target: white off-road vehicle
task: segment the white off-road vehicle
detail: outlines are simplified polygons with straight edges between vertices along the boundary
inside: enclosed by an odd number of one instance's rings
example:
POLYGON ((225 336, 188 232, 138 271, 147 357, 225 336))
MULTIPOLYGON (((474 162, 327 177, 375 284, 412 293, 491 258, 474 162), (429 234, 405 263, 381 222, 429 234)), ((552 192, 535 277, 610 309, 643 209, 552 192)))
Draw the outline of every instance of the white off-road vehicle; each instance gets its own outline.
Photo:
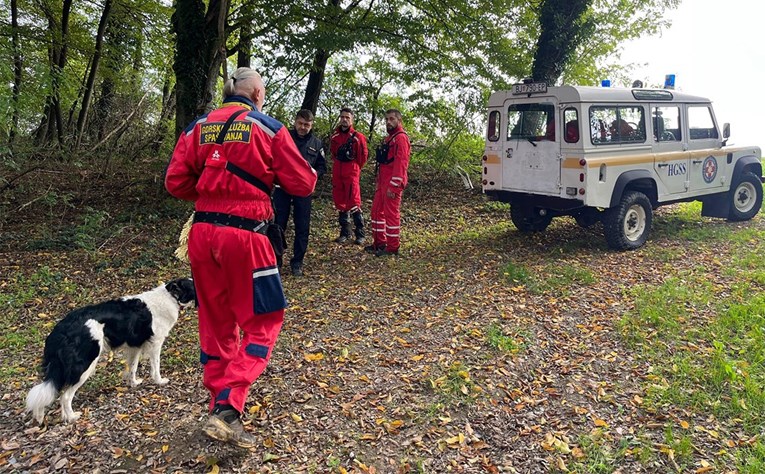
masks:
POLYGON ((487 136, 483 161, 483 192, 493 199, 511 204, 511 220, 521 232, 544 231, 555 216, 572 216, 583 228, 602 220, 607 244, 614 249, 636 249, 645 243, 652 224, 652 211, 659 206, 684 201, 702 201, 702 215, 738 221, 750 220, 759 212, 763 200, 761 149, 755 146, 725 146, 731 130, 727 123, 720 132, 710 100, 668 89, 631 89, 570 86, 550 87, 543 83, 515 84, 512 90, 493 93, 489 99, 487 136))

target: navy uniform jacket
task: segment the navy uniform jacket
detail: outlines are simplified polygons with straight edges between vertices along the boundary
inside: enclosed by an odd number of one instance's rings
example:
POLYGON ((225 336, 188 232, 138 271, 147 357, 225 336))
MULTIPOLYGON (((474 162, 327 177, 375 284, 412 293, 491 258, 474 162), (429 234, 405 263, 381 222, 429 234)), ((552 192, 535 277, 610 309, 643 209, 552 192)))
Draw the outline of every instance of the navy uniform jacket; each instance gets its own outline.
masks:
POLYGON ((296 129, 291 129, 290 134, 303 158, 307 161, 320 177, 326 173, 326 161, 322 141, 310 132, 303 137, 298 136, 296 129))

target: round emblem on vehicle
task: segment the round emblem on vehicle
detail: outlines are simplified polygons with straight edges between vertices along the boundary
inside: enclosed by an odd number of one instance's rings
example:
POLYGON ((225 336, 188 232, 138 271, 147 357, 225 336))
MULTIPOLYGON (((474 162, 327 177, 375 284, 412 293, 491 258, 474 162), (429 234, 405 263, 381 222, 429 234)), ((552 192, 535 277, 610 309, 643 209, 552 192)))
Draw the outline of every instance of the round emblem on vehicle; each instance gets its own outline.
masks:
POLYGON ((716 159, 714 156, 708 156, 704 161, 702 167, 702 175, 704 182, 708 184, 714 181, 717 173, 718 167, 716 159))

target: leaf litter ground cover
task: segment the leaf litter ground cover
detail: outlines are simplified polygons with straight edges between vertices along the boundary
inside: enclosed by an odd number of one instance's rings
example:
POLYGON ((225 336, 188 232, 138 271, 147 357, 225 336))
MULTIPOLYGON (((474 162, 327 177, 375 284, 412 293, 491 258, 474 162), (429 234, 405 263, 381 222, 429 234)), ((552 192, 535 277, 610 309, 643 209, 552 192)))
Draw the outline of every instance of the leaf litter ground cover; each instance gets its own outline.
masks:
POLYGON ((170 384, 160 388, 148 382, 129 390, 121 380, 121 354, 105 356, 92 379, 78 392, 74 405, 85 412, 76 424, 62 425, 56 403, 41 428, 23 414, 25 394, 37 380, 44 338, 63 313, 84 304, 141 291, 189 271, 171 255, 188 208, 149 192, 133 198, 106 194, 55 213, 41 202, 16 211, 25 200, 3 202, 10 212, 0 228, 7 237, 0 248, 0 301, 4 310, 1 335, 0 472, 187 472, 372 473, 721 472, 756 472, 765 457, 761 441, 763 372, 761 308, 765 270, 761 258, 765 225, 761 217, 743 225, 702 218, 692 204, 659 210, 649 244, 636 252, 616 253, 607 249, 599 226, 584 230, 568 219, 558 219, 544 234, 520 235, 509 222, 507 208, 460 189, 444 178, 438 186, 414 185, 404 198, 403 247, 399 258, 375 258, 353 245, 334 244, 336 216, 327 197, 317 199, 304 277, 283 276, 290 307, 270 366, 252 388, 246 415, 247 425, 263 440, 256 450, 243 450, 210 442, 199 433, 207 405, 199 367, 195 312, 185 313, 164 346, 162 365, 170 384), (56 227, 56 219, 74 224, 56 227))

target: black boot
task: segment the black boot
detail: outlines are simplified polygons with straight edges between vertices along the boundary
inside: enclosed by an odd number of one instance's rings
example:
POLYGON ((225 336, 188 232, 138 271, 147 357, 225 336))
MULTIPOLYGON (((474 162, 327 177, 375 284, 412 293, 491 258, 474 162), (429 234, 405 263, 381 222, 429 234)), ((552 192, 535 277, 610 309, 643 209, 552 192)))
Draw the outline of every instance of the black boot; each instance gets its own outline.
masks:
POLYGON ((364 226, 364 221, 363 216, 361 210, 358 210, 352 214, 354 224, 355 244, 359 245, 363 244, 365 239, 364 226))
POLYGON ((340 233, 339 237, 334 242, 340 243, 344 243, 350 238, 351 234, 351 229, 349 219, 349 212, 339 212, 338 216, 338 220, 340 228, 340 233))

